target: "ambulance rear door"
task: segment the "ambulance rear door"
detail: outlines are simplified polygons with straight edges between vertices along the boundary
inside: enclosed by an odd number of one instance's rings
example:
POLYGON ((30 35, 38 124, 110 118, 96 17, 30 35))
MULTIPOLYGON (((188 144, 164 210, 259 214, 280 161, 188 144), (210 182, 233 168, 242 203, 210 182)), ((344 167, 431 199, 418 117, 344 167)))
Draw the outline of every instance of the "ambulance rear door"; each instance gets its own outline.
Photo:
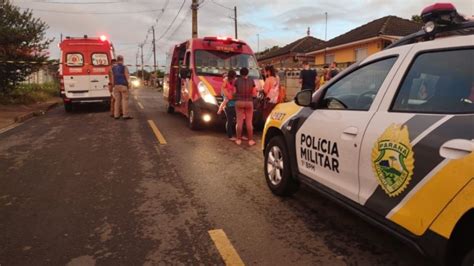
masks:
POLYGON ((90 60, 90 64, 88 68, 89 78, 89 93, 90 97, 98 97, 111 96, 108 88, 109 79, 108 74, 110 66, 110 55, 108 52, 100 50, 90 49, 89 56, 90 60))
POLYGON ((68 46, 63 53, 64 55, 63 73, 65 93, 67 98, 75 98, 83 96, 87 96, 89 89, 89 83, 90 85, 88 70, 86 65, 87 53, 84 49, 70 49, 71 46, 68 46))

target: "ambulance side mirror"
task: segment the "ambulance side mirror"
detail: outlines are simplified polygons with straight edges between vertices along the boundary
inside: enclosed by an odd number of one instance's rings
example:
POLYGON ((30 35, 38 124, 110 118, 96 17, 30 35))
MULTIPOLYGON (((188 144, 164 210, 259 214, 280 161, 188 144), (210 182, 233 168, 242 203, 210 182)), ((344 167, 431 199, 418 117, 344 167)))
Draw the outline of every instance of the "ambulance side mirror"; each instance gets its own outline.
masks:
POLYGON ((307 107, 313 106, 312 105, 312 99, 313 91, 311 90, 304 90, 297 93, 294 99, 296 104, 300 106, 307 107))

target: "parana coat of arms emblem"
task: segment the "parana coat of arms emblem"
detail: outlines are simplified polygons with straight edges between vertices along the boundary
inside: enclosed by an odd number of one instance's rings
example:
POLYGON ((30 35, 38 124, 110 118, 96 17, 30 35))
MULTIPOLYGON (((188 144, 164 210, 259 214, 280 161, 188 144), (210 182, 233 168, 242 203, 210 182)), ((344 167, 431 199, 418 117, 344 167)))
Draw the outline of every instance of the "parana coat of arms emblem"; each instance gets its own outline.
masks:
POLYGON ((406 125, 391 124, 377 140, 373 148, 371 156, 372 160, 372 167, 381 186, 390 197, 395 197, 404 191, 412 178, 414 166, 414 156, 411 143, 410 143, 408 129, 406 125))

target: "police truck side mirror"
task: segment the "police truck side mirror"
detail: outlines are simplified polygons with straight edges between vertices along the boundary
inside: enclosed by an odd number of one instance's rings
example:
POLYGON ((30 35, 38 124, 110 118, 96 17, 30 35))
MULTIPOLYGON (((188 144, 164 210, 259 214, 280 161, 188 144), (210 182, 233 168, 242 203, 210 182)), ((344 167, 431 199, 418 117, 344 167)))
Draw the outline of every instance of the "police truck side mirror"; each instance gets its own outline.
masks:
POLYGON ((294 99, 296 104, 300 106, 307 107, 313 106, 312 105, 312 97, 313 91, 311 90, 304 90, 297 93, 294 99))

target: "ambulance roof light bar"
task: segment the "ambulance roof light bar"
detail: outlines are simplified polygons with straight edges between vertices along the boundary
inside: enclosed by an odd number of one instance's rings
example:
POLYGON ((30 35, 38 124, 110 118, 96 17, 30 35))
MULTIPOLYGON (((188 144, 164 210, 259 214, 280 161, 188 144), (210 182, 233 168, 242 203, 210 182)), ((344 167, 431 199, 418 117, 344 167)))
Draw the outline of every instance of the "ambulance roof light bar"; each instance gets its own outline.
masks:
MULTIPOLYGON (((453 4, 449 3, 436 3, 423 9, 420 16, 425 24, 420 31, 404 37, 390 45, 386 49, 396 47, 421 41, 434 39, 438 33, 454 32, 464 30, 474 30, 474 22, 468 20, 458 13, 453 4)), ((465 33, 469 34, 469 31, 465 33)))
POLYGON ((234 43, 242 45, 245 44, 243 41, 233 38, 229 37, 205 37, 204 36, 203 41, 211 42, 222 41, 226 43, 234 43))

